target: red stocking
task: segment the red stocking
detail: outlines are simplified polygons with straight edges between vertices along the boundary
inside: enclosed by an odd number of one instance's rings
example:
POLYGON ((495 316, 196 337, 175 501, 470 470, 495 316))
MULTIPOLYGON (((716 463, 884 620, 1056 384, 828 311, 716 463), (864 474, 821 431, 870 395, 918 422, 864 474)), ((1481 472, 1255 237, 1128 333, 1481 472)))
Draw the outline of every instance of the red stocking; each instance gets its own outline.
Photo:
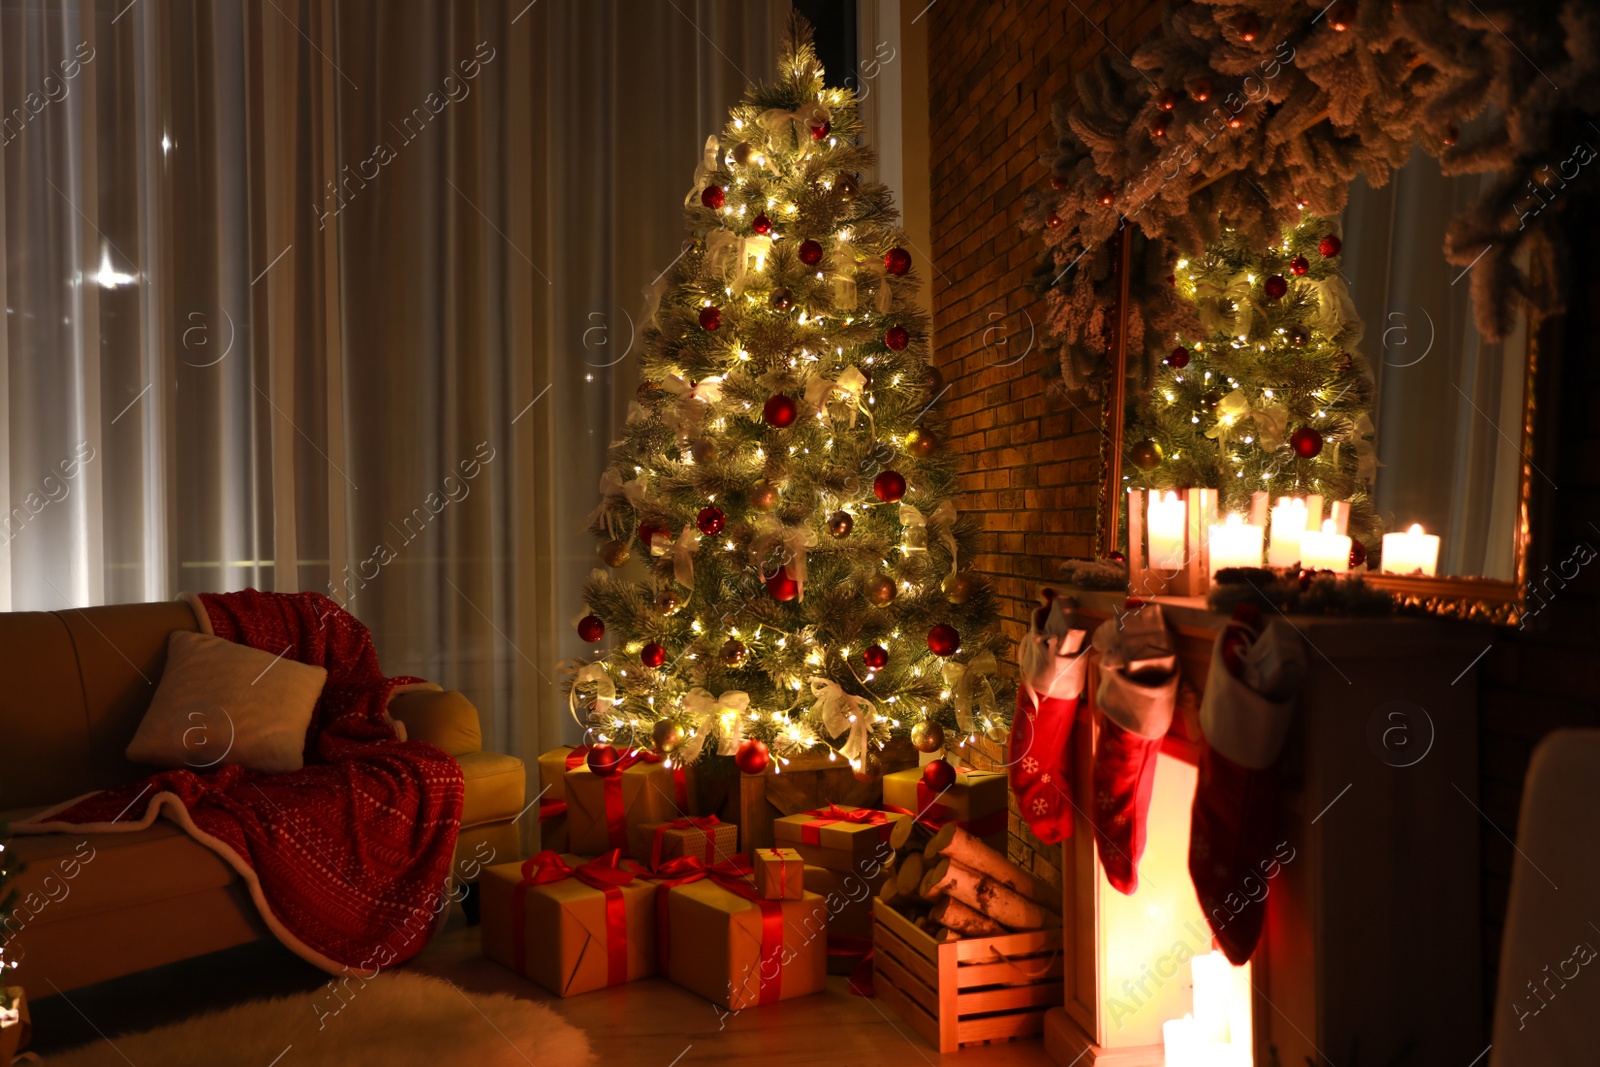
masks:
POLYGON ((1073 829, 1070 768, 1070 738, 1081 697, 1087 663, 1083 646, 1087 631, 1069 629, 1062 606, 1052 590, 1044 590, 1044 607, 1034 610, 1030 631, 1018 645, 1020 681, 1010 746, 1009 773, 1020 811, 1034 833, 1045 843, 1057 843, 1070 836, 1073 829))
POLYGON ((1159 606, 1130 600, 1127 614, 1103 623, 1095 633, 1094 644, 1100 655, 1101 682, 1095 702, 1102 716, 1093 767, 1093 818, 1099 857, 1112 886, 1124 894, 1132 894, 1138 887, 1137 865, 1145 848, 1147 819, 1158 753, 1173 717, 1178 679, 1175 654, 1159 606))
POLYGON ((1299 639, 1289 627, 1275 620, 1262 624, 1259 610, 1248 604, 1239 607, 1215 645, 1201 710, 1201 725, 1206 741, 1192 813, 1189 869, 1202 908, 1219 946, 1234 965, 1241 965, 1253 955, 1265 918, 1266 883, 1287 858, 1274 855, 1273 831, 1278 799, 1278 760, 1288 728, 1294 695, 1307 668, 1299 639))

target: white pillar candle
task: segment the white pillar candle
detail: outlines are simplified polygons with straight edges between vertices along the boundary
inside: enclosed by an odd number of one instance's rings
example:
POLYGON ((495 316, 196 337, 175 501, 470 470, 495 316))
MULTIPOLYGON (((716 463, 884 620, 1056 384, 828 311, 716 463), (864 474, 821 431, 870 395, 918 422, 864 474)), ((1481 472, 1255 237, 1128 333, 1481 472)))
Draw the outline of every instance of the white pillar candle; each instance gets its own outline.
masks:
POLYGON ((1306 531, 1306 502, 1298 498, 1280 497, 1278 503, 1271 511, 1271 534, 1268 550, 1268 563, 1275 567, 1291 566, 1301 559, 1301 536, 1306 531))
POLYGON ((1170 490, 1163 495, 1151 489, 1147 512, 1149 555, 1152 567, 1163 570, 1177 570, 1183 568, 1185 557, 1186 502, 1170 490))
POLYGON ((1404 533, 1388 533, 1383 536, 1381 568, 1384 573, 1409 574, 1421 573, 1428 576, 1435 576, 1440 540, 1439 536, 1426 534, 1420 524, 1414 524, 1404 533))
POLYGON ((1337 532, 1335 520, 1330 518, 1323 522, 1321 531, 1308 530, 1301 537, 1301 564, 1307 570, 1329 570, 1338 573, 1348 572, 1349 558, 1352 542, 1350 537, 1341 535, 1337 532))
POLYGON ((1202 1043, 1226 1044, 1230 1037, 1230 1002, 1232 990, 1232 966, 1223 953, 1214 951, 1191 959, 1191 970, 1193 982, 1193 1017, 1196 1034, 1202 1043))
POLYGON ((1262 560, 1264 537, 1264 529, 1261 525, 1247 524, 1238 513, 1230 513, 1223 524, 1209 526, 1210 571, 1213 576, 1221 569, 1228 567, 1260 567, 1262 560))

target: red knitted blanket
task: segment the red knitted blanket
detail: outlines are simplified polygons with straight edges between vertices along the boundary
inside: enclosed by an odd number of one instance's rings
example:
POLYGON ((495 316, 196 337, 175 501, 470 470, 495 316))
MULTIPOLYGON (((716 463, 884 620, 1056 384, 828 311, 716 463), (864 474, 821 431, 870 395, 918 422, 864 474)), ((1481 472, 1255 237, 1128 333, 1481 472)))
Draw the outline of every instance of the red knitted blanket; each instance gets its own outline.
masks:
POLYGON ((327 680, 307 734, 302 770, 268 775, 228 763, 213 771, 169 770, 128 786, 94 793, 12 827, 21 832, 64 830, 107 832, 142 830, 162 813, 231 863, 248 884, 258 909, 276 936, 299 955, 331 972, 372 970, 411 958, 429 941, 443 910, 464 795, 462 772, 453 758, 428 743, 399 740, 385 708, 397 687, 426 684, 415 678, 384 678, 367 629, 330 599, 317 593, 279 594, 249 591, 200 595, 214 635, 249 646, 327 669, 327 680))

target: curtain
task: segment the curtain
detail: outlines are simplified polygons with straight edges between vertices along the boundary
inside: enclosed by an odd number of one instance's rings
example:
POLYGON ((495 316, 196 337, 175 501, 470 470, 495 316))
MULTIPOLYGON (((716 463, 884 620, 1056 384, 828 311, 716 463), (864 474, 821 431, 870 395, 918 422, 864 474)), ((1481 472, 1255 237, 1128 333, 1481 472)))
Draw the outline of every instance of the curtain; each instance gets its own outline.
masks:
POLYGON ((0 499, 0 610, 36 610, 168 598, 183 590, 317 590, 336 598, 371 628, 386 673, 413 673, 466 692, 482 712, 487 745, 527 757, 571 735, 557 665, 583 648, 571 630, 580 586, 597 559, 584 525, 613 432, 638 381, 628 354, 644 286, 681 250, 681 203, 703 144, 751 79, 768 77, 785 4, 717 2, 278 0, 0 2, 0 234, 6 330, 0 336, 0 499))
POLYGON ((1341 265, 1366 328, 1363 349, 1372 366, 1378 389, 1374 417, 1379 464, 1373 499, 1387 530, 1403 530, 1415 522, 1441 537, 1438 573, 1514 580, 1513 539, 1517 523, 1526 327, 1523 322, 1501 343, 1486 342, 1474 327, 1469 289, 1461 268, 1447 264, 1441 251, 1448 222, 1476 201, 1492 175, 1442 176, 1436 161, 1418 149, 1385 187, 1374 190, 1359 176, 1353 183, 1344 221, 1341 265))

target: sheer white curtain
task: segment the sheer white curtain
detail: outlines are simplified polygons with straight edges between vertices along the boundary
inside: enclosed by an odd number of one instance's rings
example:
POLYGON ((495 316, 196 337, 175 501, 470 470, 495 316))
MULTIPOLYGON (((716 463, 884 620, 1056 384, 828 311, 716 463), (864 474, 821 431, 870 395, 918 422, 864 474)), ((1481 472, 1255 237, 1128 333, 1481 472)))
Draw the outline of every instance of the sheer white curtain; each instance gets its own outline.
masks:
POLYGON ((465 691, 482 709, 490 743, 528 757, 559 738, 562 720, 556 664, 579 649, 569 624, 595 554, 583 524, 611 436, 636 382, 625 348, 643 287, 678 254, 683 235, 679 208, 701 147, 750 78, 767 77, 786 6, 776 2, 488 2, 317 0, 0 2, 0 232, 6 329, 0 336, 0 500, 0 609, 40 610, 242 587, 327 591, 371 626, 387 673, 415 673, 465 691))

